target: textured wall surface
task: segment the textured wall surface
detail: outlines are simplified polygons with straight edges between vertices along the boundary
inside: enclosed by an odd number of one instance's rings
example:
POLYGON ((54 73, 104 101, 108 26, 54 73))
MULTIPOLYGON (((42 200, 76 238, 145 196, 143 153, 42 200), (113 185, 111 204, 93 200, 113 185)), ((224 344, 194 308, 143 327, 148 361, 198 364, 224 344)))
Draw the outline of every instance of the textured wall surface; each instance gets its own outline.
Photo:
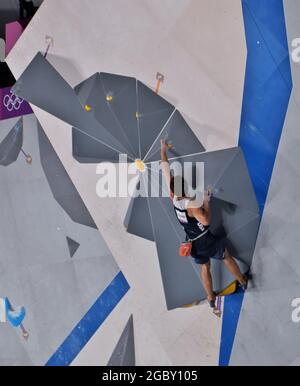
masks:
MULTIPOLYGON (((28 116, 24 121, 24 140, 22 144, 24 151, 32 157, 32 165, 27 164, 21 152, 16 161, 5 166, 0 166, 0 210, 1 214, 0 225, 0 297, 8 297, 13 306, 25 305, 27 313, 25 325, 31 334, 27 343, 23 340, 20 332, 9 325, 0 325, 0 340, 7 349, 1 350, 0 365, 44 365, 107 287, 119 273, 118 267, 108 248, 96 228, 79 224, 90 216, 55 153, 45 134, 34 116, 28 116), (64 186, 64 196, 60 196, 60 204, 55 198, 48 182, 48 173, 55 179, 52 183, 52 188, 57 184, 64 186), (79 211, 76 224, 63 209, 66 204, 71 203, 71 211, 79 211), (80 246, 71 258, 67 237, 72 237, 80 246), (42 169, 45 161, 48 169, 42 169)), ((11 130, 15 122, 10 120, 0 123, 0 143, 11 130)), ((68 357, 66 361, 61 360, 58 364, 64 364, 73 359, 83 346, 74 340, 72 346, 73 357, 68 357)), ((111 310, 110 305, 116 303, 111 299, 102 299, 102 312, 108 314, 111 310)), ((117 288, 112 293, 118 301, 124 293, 117 288)), ((16 153, 14 147, 7 144, 6 148, 16 153)), ((99 326, 96 319, 93 325, 99 326)), ((83 322, 81 327, 88 327, 83 322)))
MULTIPOLYGON (((299 365, 300 349, 300 324, 292 321, 292 301, 300 296, 299 231, 299 191, 300 187, 299 160, 299 152, 300 136, 299 132, 300 110, 300 100, 299 96, 300 82, 300 64, 291 61, 293 81, 293 89, 282 134, 268 196, 253 264, 254 285, 245 296, 231 360, 231 365, 299 365)), ((291 51, 292 40, 300 37, 300 3, 296 0, 285 0, 283 4, 285 13, 289 47, 291 51)), ((276 85, 286 90, 290 90, 289 74, 285 71, 284 54, 282 60, 277 62, 280 72, 276 85)), ((273 105, 274 113, 279 110, 280 106, 273 105)), ((273 52, 278 61, 278 51, 273 52)))

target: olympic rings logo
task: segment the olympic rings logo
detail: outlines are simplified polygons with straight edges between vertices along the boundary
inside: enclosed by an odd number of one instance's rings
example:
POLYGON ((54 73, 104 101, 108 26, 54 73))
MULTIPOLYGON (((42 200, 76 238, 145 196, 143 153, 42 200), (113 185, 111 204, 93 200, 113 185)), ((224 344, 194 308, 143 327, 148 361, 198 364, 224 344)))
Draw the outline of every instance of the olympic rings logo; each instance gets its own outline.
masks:
POLYGON ((24 101, 23 99, 18 97, 11 91, 10 90, 10 94, 5 95, 3 99, 3 104, 9 112, 12 112, 14 110, 18 111, 23 103, 24 101))

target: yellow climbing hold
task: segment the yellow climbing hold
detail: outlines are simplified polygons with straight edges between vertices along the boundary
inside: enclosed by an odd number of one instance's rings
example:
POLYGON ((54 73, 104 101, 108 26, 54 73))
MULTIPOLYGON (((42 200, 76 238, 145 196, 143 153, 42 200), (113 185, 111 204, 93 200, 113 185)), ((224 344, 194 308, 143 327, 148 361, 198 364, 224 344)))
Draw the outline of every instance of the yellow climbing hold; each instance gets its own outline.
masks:
POLYGON ((85 106, 85 110, 88 112, 89 112, 93 109, 92 108, 91 106, 86 104, 85 106))
POLYGON ((226 288, 221 292, 217 295, 220 296, 226 296, 234 294, 237 290, 238 283, 236 281, 232 283, 226 288))
POLYGON ((197 306, 198 306, 202 303, 200 301, 196 301, 190 304, 183 305, 181 308, 187 308, 185 309, 190 308, 197 306))
POLYGON ((146 167, 144 162, 141 160, 139 159, 135 161, 135 165, 138 171, 143 172, 141 173, 145 172, 146 167))
POLYGON ((31 165, 33 161, 32 157, 29 155, 26 156, 26 161, 28 165, 31 165))
POLYGON ((108 102, 112 102, 113 100, 113 96, 110 94, 109 93, 106 97, 106 101, 108 102))

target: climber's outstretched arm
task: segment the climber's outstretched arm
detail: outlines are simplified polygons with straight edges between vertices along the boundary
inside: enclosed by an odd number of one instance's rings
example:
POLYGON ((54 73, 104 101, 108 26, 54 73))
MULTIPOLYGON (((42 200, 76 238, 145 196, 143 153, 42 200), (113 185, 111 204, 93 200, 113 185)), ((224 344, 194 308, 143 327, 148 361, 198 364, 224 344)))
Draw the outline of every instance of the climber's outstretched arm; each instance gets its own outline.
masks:
POLYGON ((169 147, 166 141, 165 140, 161 140, 161 159, 162 161, 161 166, 169 191, 170 189, 171 175, 170 166, 167 154, 169 147))
POLYGON ((207 190, 204 195, 204 199, 202 207, 198 208, 195 208, 192 204, 190 208, 193 215, 199 222, 205 226, 206 226, 210 225, 211 221, 211 217, 210 200, 211 194, 210 190, 207 190))

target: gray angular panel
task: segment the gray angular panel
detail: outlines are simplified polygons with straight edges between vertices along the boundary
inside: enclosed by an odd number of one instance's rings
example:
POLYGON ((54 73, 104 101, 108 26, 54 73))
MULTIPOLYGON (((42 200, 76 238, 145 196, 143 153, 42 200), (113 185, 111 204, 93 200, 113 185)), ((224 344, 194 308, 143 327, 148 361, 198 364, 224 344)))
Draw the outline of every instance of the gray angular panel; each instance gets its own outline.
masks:
POLYGON ((229 149, 199 154, 181 158, 177 161, 194 162, 204 162, 205 174, 205 187, 211 186, 215 197, 243 208, 254 212, 255 213, 259 213, 259 209, 253 187, 249 175, 248 169, 245 162, 243 154, 241 149, 237 147, 229 149))
POLYGON ((104 146, 100 143, 92 138, 86 135, 85 132, 79 130, 73 127, 72 132, 72 152, 73 156, 79 163, 86 164, 91 164, 105 162, 110 162, 117 163, 119 160, 119 154, 104 146))
POLYGON ((138 94, 138 125, 140 134, 141 150, 141 159, 144 159, 148 151, 156 140, 167 123, 175 109, 173 106, 164 99, 142 83, 138 81, 137 86, 138 94))
POLYGON ((95 82, 96 76, 97 78, 97 73, 95 73, 95 74, 85 80, 73 88, 82 106, 85 106, 87 100, 91 92, 95 82))
POLYGON ((212 232, 222 237, 227 237, 227 245, 230 252, 236 259, 250 267, 255 246, 260 222, 260 218, 259 214, 253 212, 222 200, 213 197, 211 201, 212 220, 211 227, 212 232))
POLYGON ((107 94, 104 87, 101 74, 97 73, 87 81, 89 87, 80 86, 78 92, 78 96, 82 106, 88 105, 92 109, 90 113, 111 135, 126 147, 129 156, 133 158, 133 159, 138 158, 137 154, 135 155, 130 142, 130 136, 128 137, 123 128, 122 125, 116 116, 111 108, 112 102, 107 101, 107 97, 111 94, 107 94))
POLYGON ((71 238, 70 237, 66 237, 71 259, 74 256, 80 246, 80 244, 71 238))
POLYGON ((18 158, 20 152, 23 145, 23 122, 22 117, 3 140, 0 144, 0 166, 8 166, 15 162, 18 158))
MULTIPOLYGON (((155 241, 153 230, 151 222, 151 218, 148 203, 146 197, 137 196, 132 198, 124 221, 124 225, 126 228, 128 233, 132 234, 136 236, 141 237, 150 241, 155 241)), ((142 176, 138 184, 137 189, 141 190, 141 185, 143 190, 145 188, 145 182, 142 176)))
POLYGON ((147 201, 147 198, 141 197, 135 197, 137 198, 132 198, 124 223, 128 233, 145 239, 151 241, 155 241, 152 227, 149 209, 147 201))
POLYGON ((97 227, 79 194, 69 176, 63 166, 40 125, 39 124, 38 131, 41 163, 50 187, 54 197, 59 204, 71 218, 74 222, 97 229, 97 227))
POLYGON ((208 152, 196 154, 189 155, 185 157, 179 157, 175 159, 183 164, 185 162, 189 162, 194 164, 197 162, 203 162, 205 165, 205 186, 214 186, 221 177, 228 166, 237 154, 239 150, 238 148, 232 148, 218 151, 208 152))
POLYGON ((245 223, 240 229, 231 231, 229 230, 227 237, 230 248, 231 253, 240 261, 244 263, 249 267, 251 266, 255 249, 258 232, 260 224, 260 217, 258 214, 255 219, 254 217, 249 223, 245 223))
POLYGON ((133 197, 130 201, 126 214, 124 219, 123 224, 126 229, 128 229, 128 225, 131 217, 132 211, 134 205, 134 201, 133 197))
POLYGON ((195 135, 183 117, 177 109, 166 126, 153 145, 145 159, 145 162, 152 162, 160 160, 160 153, 161 147, 160 143, 161 139, 165 139, 172 144, 172 148, 169 151, 169 158, 179 157, 191 154, 199 153, 205 151, 204 147, 195 135))
POLYGON ((113 99, 109 106, 120 123, 125 133, 127 138, 129 138, 134 152, 135 158, 141 158, 139 140, 138 122, 136 118, 137 106, 137 82, 135 78, 103 73, 100 73, 106 95, 112 95, 113 99))
POLYGON ((218 181, 214 185, 215 191, 214 196, 223 200, 252 211, 258 213, 259 210, 255 194, 252 185, 245 160, 242 152, 240 148, 240 150, 233 159, 218 181))
POLYGON ((118 161, 119 152, 127 154, 128 150, 107 131, 94 117, 91 113, 87 112, 81 104, 75 92, 71 87, 45 58, 41 53, 38 53, 17 82, 12 91, 20 97, 68 123, 97 142, 101 153, 98 155, 103 158, 105 154, 108 160, 114 161, 118 161))
POLYGON ((107 366, 112 367, 127 366, 129 367, 136 366, 135 354, 134 331, 133 316, 131 316, 125 328, 109 361, 107 366))

